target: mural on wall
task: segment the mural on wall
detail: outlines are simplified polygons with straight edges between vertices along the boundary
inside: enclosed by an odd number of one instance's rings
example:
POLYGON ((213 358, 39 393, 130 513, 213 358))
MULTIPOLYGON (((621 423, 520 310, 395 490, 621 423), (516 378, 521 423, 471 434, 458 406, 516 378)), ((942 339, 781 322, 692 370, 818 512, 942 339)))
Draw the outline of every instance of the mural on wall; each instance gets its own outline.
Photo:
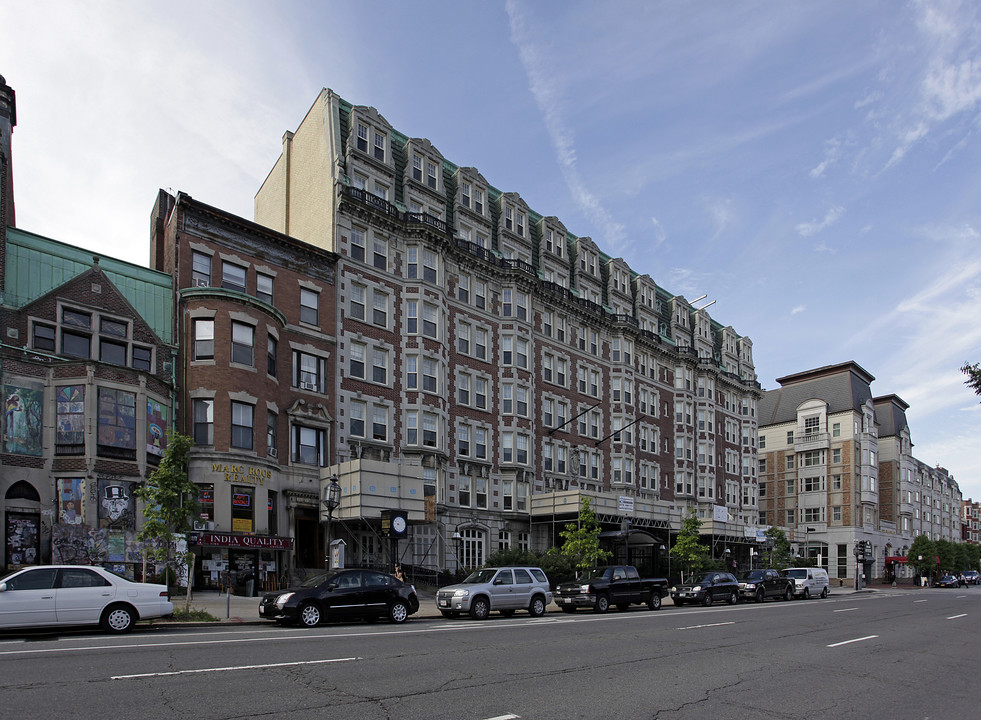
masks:
POLYGON ((135 499, 132 493, 133 483, 100 477, 98 483, 99 510, 98 508, 99 527, 106 528, 131 530, 135 529, 135 499))
POLYGON ((58 509, 58 523, 73 525, 79 525, 83 523, 84 517, 83 501, 84 495, 83 478, 60 478, 56 480, 57 487, 58 509))
POLYGON ((42 424, 43 384, 26 381, 10 382, 4 384, 3 393, 5 404, 4 433, 4 445, 6 452, 38 456, 42 456, 42 424))
POLYGON ((81 452, 84 452, 84 430, 85 408, 84 395, 85 387, 81 385, 58 387, 56 391, 56 445, 82 447, 81 452))
POLYGON ((141 563, 143 559, 143 543, 139 542, 135 531, 117 531, 83 525, 56 524, 52 528, 52 564, 74 564, 141 563))
POLYGON ((19 513, 8 511, 6 517, 5 537, 7 565, 11 568, 34 564, 39 561, 40 539, 40 515, 32 513, 19 513))
POLYGON ((161 403, 148 398, 147 403, 147 445, 146 449, 148 454, 162 457, 166 448, 167 407, 161 403))
POLYGON ((125 450, 136 450, 135 416, 136 398, 134 393, 106 388, 99 388, 98 395, 98 445, 125 450))

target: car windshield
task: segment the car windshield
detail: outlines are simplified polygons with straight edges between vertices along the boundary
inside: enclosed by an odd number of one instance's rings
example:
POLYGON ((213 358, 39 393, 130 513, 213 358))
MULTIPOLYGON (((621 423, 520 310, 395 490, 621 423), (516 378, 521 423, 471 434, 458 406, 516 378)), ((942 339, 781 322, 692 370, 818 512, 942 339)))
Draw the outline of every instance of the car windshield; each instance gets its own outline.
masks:
POLYGON ((334 578, 339 574, 336 572, 331 572, 327 573, 320 573, 311 576, 297 585, 297 587, 306 588, 316 587, 334 578))
POLYGON ((591 580, 603 577, 608 571, 608 568, 594 568, 581 571, 578 578, 581 581, 591 580))
POLYGON ((490 582, 497 572, 497 568, 486 568, 472 572, 461 584, 480 584, 490 582))
POLYGON ((712 572, 701 577, 695 584, 712 584, 714 575, 712 572))
POLYGON ((807 575, 807 571, 802 569, 791 569, 787 571, 788 577, 795 579, 806 579, 807 575))
POLYGON ((745 582, 762 580, 764 577, 763 571, 750 571, 752 572, 747 572, 740 575, 739 579, 741 582, 745 582))

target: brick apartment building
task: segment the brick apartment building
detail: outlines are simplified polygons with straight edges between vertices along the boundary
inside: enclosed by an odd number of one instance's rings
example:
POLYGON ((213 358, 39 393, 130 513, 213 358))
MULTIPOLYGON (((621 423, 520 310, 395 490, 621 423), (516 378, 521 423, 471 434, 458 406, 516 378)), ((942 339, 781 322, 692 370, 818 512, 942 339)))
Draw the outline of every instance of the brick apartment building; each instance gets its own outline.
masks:
POLYGON ((911 435, 905 412, 909 406, 896 395, 874 397, 870 388, 874 377, 856 363, 848 362, 777 378, 781 388, 765 392, 760 403, 760 426, 759 431, 760 523, 786 527, 801 556, 812 558, 834 578, 856 578, 855 543, 870 542, 874 553, 860 569, 867 579, 911 575, 902 564, 915 536, 961 541, 961 493, 953 477, 943 468, 929 466, 913 457, 911 435))
POLYGON ((403 508, 409 517, 408 538, 395 549, 403 563, 433 569, 475 566, 497 549, 517 547, 541 550, 553 545, 564 522, 575 517, 583 495, 592 501, 616 550, 640 565, 666 573, 666 551, 687 507, 695 507, 717 557, 728 551, 745 561, 757 536, 756 405, 759 396, 750 340, 600 249, 590 238, 573 235, 559 219, 534 212, 517 193, 497 190, 476 169, 454 165, 428 140, 401 135, 375 108, 353 105, 325 89, 295 131, 284 134, 282 152, 255 198, 255 221, 336 256, 337 307, 333 382, 335 465, 322 475, 338 475, 344 494, 337 514, 351 563, 388 563, 380 508, 403 508), (414 505, 419 488, 426 503, 414 505))

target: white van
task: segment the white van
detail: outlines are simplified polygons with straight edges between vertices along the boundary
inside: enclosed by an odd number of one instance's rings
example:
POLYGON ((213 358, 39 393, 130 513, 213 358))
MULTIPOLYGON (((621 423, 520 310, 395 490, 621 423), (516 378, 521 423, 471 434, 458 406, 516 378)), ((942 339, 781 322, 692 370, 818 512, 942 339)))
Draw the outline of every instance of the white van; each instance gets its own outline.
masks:
POLYGON ((784 571, 787 576, 795 581, 794 597, 806 599, 816 596, 826 598, 829 593, 829 577, 827 571, 821 568, 813 567, 806 568, 789 568, 784 571))

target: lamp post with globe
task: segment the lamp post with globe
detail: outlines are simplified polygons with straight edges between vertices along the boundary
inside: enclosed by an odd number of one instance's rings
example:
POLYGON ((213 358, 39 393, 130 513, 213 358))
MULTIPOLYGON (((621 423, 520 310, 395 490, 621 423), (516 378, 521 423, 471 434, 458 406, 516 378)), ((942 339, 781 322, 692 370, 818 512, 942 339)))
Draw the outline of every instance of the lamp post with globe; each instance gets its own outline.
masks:
POLYGON ((338 506, 340 502, 341 490, 337 480, 337 475, 330 477, 330 481, 323 486, 321 496, 321 500, 324 507, 327 511, 327 518, 325 532, 325 570, 331 570, 331 565, 330 544, 332 513, 338 506))

